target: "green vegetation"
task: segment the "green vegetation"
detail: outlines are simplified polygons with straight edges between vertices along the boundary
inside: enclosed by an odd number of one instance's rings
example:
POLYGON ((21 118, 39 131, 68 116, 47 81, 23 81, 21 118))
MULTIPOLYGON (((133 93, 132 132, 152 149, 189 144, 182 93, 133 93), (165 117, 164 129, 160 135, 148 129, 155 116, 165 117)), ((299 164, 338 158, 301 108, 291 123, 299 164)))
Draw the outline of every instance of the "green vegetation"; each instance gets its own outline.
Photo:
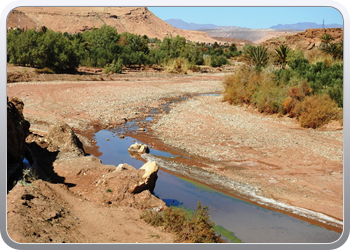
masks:
POLYGON ((267 49, 266 47, 258 46, 248 46, 244 52, 244 55, 247 57, 251 64, 252 65, 259 71, 267 64, 269 56, 268 55, 267 49))
POLYGON ((32 29, 27 31, 19 30, 12 30, 7 33, 7 61, 16 65, 43 68, 48 68, 56 72, 71 71, 79 65, 79 58, 75 47, 74 46, 75 43, 65 36, 60 32, 54 32, 43 28, 38 32, 32 29))
POLYGON ((243 243, 243 241, 236 237, 235 234, 227 230, 224 227, 217 225, 214 226, 215 232, 216 232, 221 235, 221 237, 225 239, 228 243, 243 243))
POLYGON ((299 49, 295 51, 284 45, 282 45, 271 53, 265 48, 257 46, 248 45, 243 48, 243 54, 249 61, 248 65, 243 67, 233 75, 228 76, 223 83, 225 88, 224 95, 224 100, 231 104, 238 105, 244 104, 251 105, 261 112, 272 114, 277 113, 281 115, 287 115, 291 117, 296 117, 302 127, 317 128, 333 120, 338 120, 342 123, 343 91, 343 74, 342 49, 342 41, 338 43, 332 43, 333 39, 328 35, 321 38, 322 42, 318 50, 312 53, 308 53, 308 58, 316 63, 311 63, 299 49), (332 46, 337 46, 336 52, 329 49, 332 46), (277 59, 269 61, 269 57, 274 57, 277 59), (273 65, 280 65, 279 69, 273 65), (328 58, 331 54, 331 60, 328 58))
POLYGON ((156 38, 150 38, 126 32, 119 34, 115 28, 104 24, 102 27, 93 29, 82 33, 72 34, 57 32, 50 30, 43 26, 38 32, 34 29, 26 30, 10 30, 7 34, 7 62, 17 65, 35 67, 39 69, 47 68, 43 73, 55 73, 72 72, 79 66, 97 67, 104 68, 105 73, 121 73, 123 66, 130 67, 140 67, 146 65, 160 65, 166 67, 170 72, 181 73, 186 73, 187 70, 198 71, 198 65, 204 65, 204 58, 209 57, 211 66, 218 67, 228 63, 228 58, 241 55, 234 44, 222 46, 218 44, 210 45, 203 43, 196 43, 188 41, 183 37, 178 36, 174 37, 164 37, 162 41, 156 38))
POLYGON ((176 208, 177 209, 171 208, 165 209, 164 211, 158 212, 148 210, 143 213, 141 217, 148 223, 154 226, 163 227, 166 231, 170 232, 175 233, 176 237, 175 242, 188 243, 218 243, 222 241, 220 236, 215 235, 214 230, 214 223, 210 222, 209 213, 207 206, 202 207, 200 202, 198 204, 194 214, 191 214, 182 209, 176 208))

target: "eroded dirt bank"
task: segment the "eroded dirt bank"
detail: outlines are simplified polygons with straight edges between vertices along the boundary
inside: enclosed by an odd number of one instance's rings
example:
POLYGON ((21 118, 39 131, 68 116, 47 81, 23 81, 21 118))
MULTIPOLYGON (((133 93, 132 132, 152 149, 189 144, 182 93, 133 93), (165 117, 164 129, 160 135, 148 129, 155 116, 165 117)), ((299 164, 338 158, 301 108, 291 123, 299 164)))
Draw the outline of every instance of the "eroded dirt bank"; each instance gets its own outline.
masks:
POLYGON ((16 242, 67 243, 71 242, 132 243, 136 242, 155 243, 165 242, 170 243, 174 241, 174 235, 149 225, 139 217, 144 209, 164 209, 165 203, 154 196, 147 190, 134 194, 130 193, 130 188, 139 183, 141 174, 138 170, 126 168, 117 173, 116 167, 103 165, 95 156, 84 157, 82 150, 76 147, 77 141, 74 134, 65 123, 72 127, 82 142, 87 153, 93 152, 94 142, 91 138, 91 133, 102 127, 115 126, 133 118, 145 116, 152 107, 157 107, 168 99, 184 94, 218 91, 221 87, 219 83, 223 75, 179 77, 170 78, 163 75, 156 77, 138 77, 134 74, 130 80, 123 75, 118 81, 54 82, 41 82, 11 83, 7 85, 7 93, 9 97, 16 96, 24 101, 23 115, 30 123, 31 134, 27 139, 28 146, 38 158, 39 173, 40 181, 34 176, 26 176, 30 183, 23 181, 9 192, 7 198, 7 223, 9 236, 16 242))

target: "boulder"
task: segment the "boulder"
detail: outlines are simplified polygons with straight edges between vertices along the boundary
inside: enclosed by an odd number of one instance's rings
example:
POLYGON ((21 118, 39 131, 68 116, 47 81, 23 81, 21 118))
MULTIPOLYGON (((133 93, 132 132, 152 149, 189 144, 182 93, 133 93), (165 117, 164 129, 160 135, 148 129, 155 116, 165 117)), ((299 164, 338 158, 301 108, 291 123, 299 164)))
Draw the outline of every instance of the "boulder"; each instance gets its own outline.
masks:
POLYGON ((135 143, 130 146, 128 150, 130 154, 136 154, 136 153, 138 154, 149 153, 150 151, 149 147, 147 145, 138 143, 135 143))
POLYGON ((129 188, 129 192, 134 194, 139 193, 145 190, 149 190, 152 194, 155 187, 156 181, 158 177, 157 174, 159 168, 156 162, 146 162, 139 170, 141 175, 142 173, 141 179, 138 183, 129 188))
POLYGON ((58 122, 50 127, 49 130, 44 139, 48 144, 47 150, 51 151, 59 151, 58 157, 60 158, 64 155, 66 156, 77 157, 85 155, 85 151, 84 150, 83 145, 72 129, 69 125, 63 122, 58 122))

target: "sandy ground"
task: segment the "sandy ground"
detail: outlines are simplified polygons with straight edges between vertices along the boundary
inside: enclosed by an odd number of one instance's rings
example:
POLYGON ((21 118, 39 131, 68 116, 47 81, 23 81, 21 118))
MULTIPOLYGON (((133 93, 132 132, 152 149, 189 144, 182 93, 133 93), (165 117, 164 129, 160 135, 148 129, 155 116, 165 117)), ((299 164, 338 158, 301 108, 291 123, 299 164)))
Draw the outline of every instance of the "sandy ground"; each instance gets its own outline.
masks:
MULTIPOLYGON (((339 220, 343 221, 343 146, 343 131, 337 124, 318 130, 301 129, 294 120, 284 117, 264 116, 249 108, 231 106, 221 100, 221 96, 198 96, 174 105, 169 114, 165 114, 156 119, 151 126, 149 133, 158 138, 166 146, 175 148, 202 161, 208 170, 248 184, 255 187, 257 194, 296 206, 323 213, 339 220)), ((226 73, 209 74, 173 75, 150 73, 139 74, 125 74, 106 81, 72 81, 28 82, 8 83, 6 95, 20 97, 24 102, 24 116, 31 124, 31 130, 36 133, 45 134, 50 124, 59 120, 67 123, 74 129, 81 139, 87 152, 94 152, 94 142, 89 135, 102 127, 113 127, 125 121, 146 116, 151 108, 158 107, 170 99, 189 94, 219 92, 223 90, 222 81, 226 73)), ((143 238, 144 242, 170 242, 168 236, 148 228, 143 238), (159 235, 154 237, 146 235, 159 235)), ((68 188, 69 195, 79 195, 78 191, 84 190, 82 181, 62 172, 61 176, 74 179, 75 186, 68 188)), ((66 196, 67 204, 73 212, 82 206, 75 202, 69 202, 70 196, 66 196)), ((85 210, 86 219, 92 215, 85 210)), ((96 238, 90 238, 95 242, 101 242, 96 238)))

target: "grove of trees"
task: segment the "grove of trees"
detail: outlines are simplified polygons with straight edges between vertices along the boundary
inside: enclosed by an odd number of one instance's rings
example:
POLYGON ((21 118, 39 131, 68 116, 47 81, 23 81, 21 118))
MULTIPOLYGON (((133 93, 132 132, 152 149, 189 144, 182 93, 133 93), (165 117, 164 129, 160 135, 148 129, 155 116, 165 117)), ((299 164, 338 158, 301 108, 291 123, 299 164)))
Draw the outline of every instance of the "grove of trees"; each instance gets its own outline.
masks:
POLYGON ((17 65, 41 68, 47 68, 57 73, 72 71, 79 66, 102 67, 114 72, 121 72, 116 69, 116 65, 121 65, 129 67, 133 66, 138 67, 142 65, 164 65, 173 59, 180 59, 187 62, 192 66, 205 64, 204 59, 206 56, 211 58, 210 66, 218 67, 224 64, 228 63, 227 58, 241 54, 234 45, 224 47, 217 44, 214 44, 218 46, 209 46, 203 43, 197 43, 186 41, 185 37, 165 37, 161 40, 124 32, 119 34, 116 29, 107 25, 101 27, 75 34, 62 33, 53 31, 44 27, 37 31, 33 29, 27 30, 10 30, 7 34, 7 62, 17 65))

